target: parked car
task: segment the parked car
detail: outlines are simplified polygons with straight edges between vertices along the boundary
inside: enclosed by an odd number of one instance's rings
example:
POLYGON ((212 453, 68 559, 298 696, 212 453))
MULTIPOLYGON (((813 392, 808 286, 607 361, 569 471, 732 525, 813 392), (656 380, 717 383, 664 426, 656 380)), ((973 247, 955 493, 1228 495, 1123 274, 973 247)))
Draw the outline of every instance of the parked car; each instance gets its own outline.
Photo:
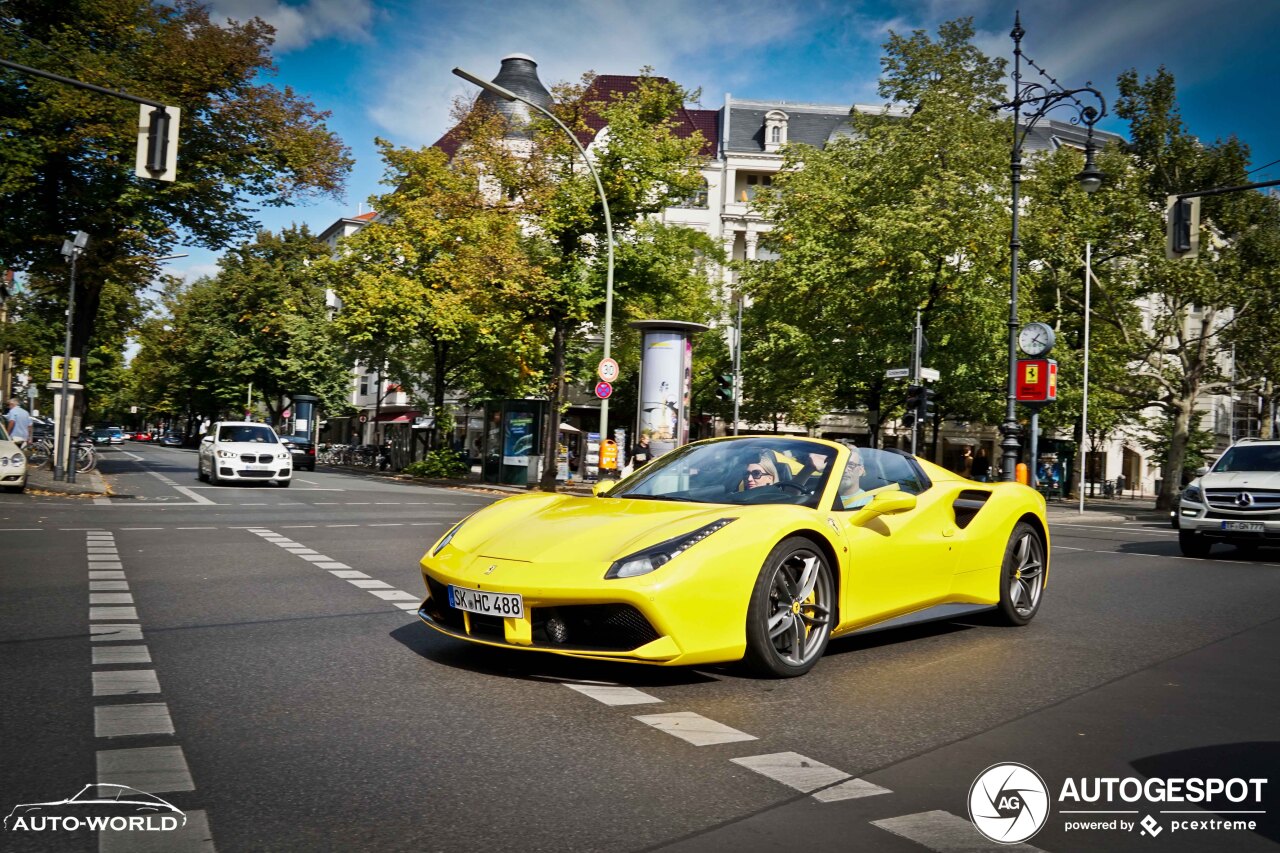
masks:
POLYGON ((153 436, 149 432, 143 431, 132 434, 132 440, 142 442, 149 442, 153 440, 153 436))
POLYGON ((162 446, 179 448, 183 446, 184 439, 181 433, 171 432, 164 435, 158 439, 158 443, 162 446))
POLYGON ((266 424, 249 422, 218 422, 213 424, 206 435, 201 438, 198 453, 198 479, 217 485, 230 482, 273 481, 285 489, 290 485, 292 476, 292 454, 281 442, 274 430, 266 424))
POLYGON ((25 490, 28 478, 27 460, 25 455, 15 442, 10 439, 1 421, 0 424, 0 487, 7 491, 20 493, 25 490))
POLYGON ((294 470, 303 470, 314 471, 316 464, 316 448, 313 442, 301 436, 280 436, 280 441, 288 447, 292 456, 294 470))
POLYGON ((122 445, 125 440, 125 433, 121 427, 107 427, 110 434, 110 445, 122 445))
POLYGON ((112 445, 114 443, 112 431, 107 428, 100 428, 92 430, 88 437, 95 446, 103 447, 112 445))

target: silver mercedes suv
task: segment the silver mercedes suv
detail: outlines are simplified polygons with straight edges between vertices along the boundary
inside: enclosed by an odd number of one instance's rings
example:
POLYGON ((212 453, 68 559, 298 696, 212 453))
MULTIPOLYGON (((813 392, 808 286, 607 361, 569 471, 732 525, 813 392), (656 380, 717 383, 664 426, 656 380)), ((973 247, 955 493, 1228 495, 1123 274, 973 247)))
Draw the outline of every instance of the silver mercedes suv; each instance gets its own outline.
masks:
POLYGON ((1280 440, 1245 439, 1231 446, 1213 466, 1186 487, 1181 497, 1177 521, 1181 551, 1186 556, 1205 557, 1215 542, 1227 542, 1248 553, 1263 545, 1280 546, 1280 440))

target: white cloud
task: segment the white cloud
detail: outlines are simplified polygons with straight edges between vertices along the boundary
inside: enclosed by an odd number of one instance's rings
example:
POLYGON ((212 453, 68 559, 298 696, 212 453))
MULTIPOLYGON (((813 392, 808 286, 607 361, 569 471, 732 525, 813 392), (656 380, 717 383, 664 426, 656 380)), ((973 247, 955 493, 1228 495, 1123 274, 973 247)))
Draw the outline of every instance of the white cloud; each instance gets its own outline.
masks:
POLYGON ((372 0, 308 0, 301 4, 290 4, 277 0, 215 0, 210 9, 212 19, 219 22, 228 18, 239 21, 257 17, 272 25, 276 31, 274 50, 278 53, 301 49, 316 41, 328 38, 336 38, 347 41, 365 41, 369 39, 373 16, 372 0))
POLYGON ((472 97, 476 89, 449 73, 457 65, 489 80, 497 74, 501 57, 520 52, 535 58, 542 83, 577 81, 584 71, 631 75, 644 66, 691 87, 703 86, 710 108, 715 106, 736 80, 750 78, 752 66, 761 64, 761 52, 794 39, 814 10, 768 0, 717 0, 696 4, 676 0, 655 0, 642 4, 613 0, 569 0, 560 3, 483 0, 443 12, 438 8, 401 28, 405 39, 388 52, 365 94, 370 118, 400 145, 430 145, 451 125, 449 110, 457 96, 472 97))

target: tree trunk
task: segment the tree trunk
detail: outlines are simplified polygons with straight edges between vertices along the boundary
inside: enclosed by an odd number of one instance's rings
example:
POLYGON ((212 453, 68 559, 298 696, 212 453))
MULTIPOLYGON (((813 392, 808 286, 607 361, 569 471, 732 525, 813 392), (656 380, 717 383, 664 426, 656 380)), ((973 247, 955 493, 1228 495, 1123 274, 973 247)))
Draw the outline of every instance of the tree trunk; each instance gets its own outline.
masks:
POLYGON ((1162 482, 1156 503, 1156 509, 1170 509, 1174 507, 1181 489, 1181 476, 1185 460, 1189 436, 1190 421, 1194 404, 1194 396, 1175 401, 1176 407, 1173 422, 1173 427, 1167 455, 1162 467, 1162 482))
MULTIPOLYGON (((560 420, 561 400, 564 383, 566 323, 562 320, 554 323, 553 342, 553 373, 549 396, 548 412, 546 413, 542 471, 538 488, 543 491, 553 492, 557 490, 556 481, 558 453, 558 429, 560 420)), ((601 435, 602 442, 608 437, 601 435)))

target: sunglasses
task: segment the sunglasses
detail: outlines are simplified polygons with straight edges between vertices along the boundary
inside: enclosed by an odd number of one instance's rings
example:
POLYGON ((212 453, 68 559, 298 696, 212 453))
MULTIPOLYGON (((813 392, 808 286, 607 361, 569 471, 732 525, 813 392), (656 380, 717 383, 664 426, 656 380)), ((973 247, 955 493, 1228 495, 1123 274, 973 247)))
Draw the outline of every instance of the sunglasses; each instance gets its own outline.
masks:
POLYGON ((751 479, 759 479, 765 477, 771 477, 772 475, 768 472, 762 469, 748 469, 747 473, 747 477, 751 479))

